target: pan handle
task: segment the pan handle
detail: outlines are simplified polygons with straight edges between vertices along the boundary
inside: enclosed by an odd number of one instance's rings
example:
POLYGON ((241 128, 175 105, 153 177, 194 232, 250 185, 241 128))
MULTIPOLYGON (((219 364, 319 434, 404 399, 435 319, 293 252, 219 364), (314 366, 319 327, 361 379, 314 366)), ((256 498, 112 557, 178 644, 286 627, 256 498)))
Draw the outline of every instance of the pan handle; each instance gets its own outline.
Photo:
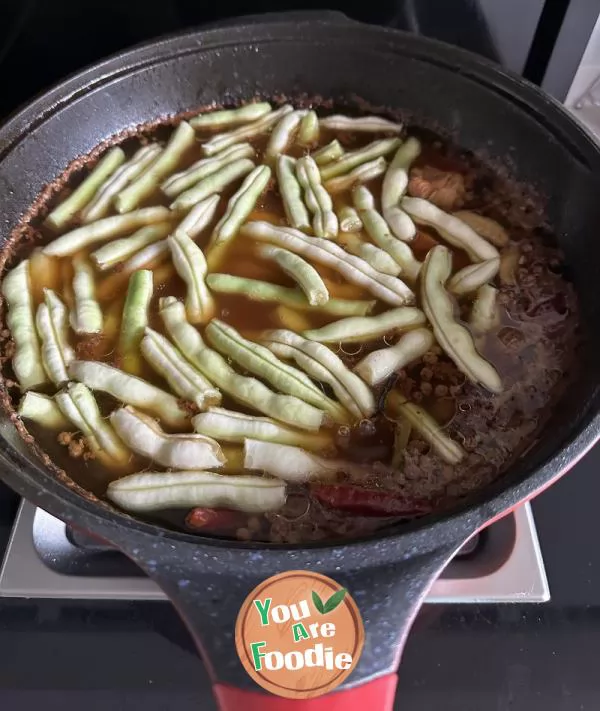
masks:
POLYGON ((216 684, 213 689, 220 711, 289 711, 363 711, 368 708, 377 711, 392 711, 397 683, 397 675, 393 673, 365 683, 359 686, 344 690, 331 693, 321 697, 303 700, 293 700, 235 688, 220 684, 216 684))
POLYGON ((326 711, 365 707, 365 699, 377 711, 391 711, 397 670, 408 633, 429 588, 464 541, 464 539, 445 543, 442 547, 417 555, 412 551, 397 551, 398 542, 393 540, 377 542, 378 549, 366 550, 361 545, 341 547, 330 552, 303 550, 297 553, 243 549, 231 550, 205 546, 187 546, 176 554, 171 550, 160 552, 161 545, 154 543, 151 548, 139 545, 133 548, 131 537, 121 548, 162 588, 184 621, 212 678, 221 711, 238 711, 237 702, 243 694, 244 710, 284 711, 293 707, 303 711, 326 711), (365 643, 358 664, 348 679, 348 687, 312 701, 314 706, 270 696, 260 690, 243 668, 235 649, 235 622, 243 602, 252 590, 270 576, 291 568, 309 570, 327 575, 349 590, 362 616, 365 632, 365 643))

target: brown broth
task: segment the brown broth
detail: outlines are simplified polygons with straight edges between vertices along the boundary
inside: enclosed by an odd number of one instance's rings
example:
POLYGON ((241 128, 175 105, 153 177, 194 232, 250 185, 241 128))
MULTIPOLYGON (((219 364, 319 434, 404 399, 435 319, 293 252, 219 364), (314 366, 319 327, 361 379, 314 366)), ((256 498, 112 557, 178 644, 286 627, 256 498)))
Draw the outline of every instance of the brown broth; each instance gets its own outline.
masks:
MULTIPOLYGON (((383 405, 373 418, 348 427, 331 427, 335 450, 323 453, 374 466, 371 474, 356 481, 342 472, 339 479, 399 497, 429 502, 432 508, 448 506, 497 477, 530 442, 543 422, 548 406, 559 394, 559 384, 573 357, 577 319, 576 300, 572 289, 556 272, 558 253, 537 230, 518 224, 499 212, 492 193, 476 189, 479 177, 490 173, 473 158, 436 136, 417 129, 407 131, 423 140, 423 151, 413 169, 431 168, 463 175, 466 189, 460 208, 475 208, 500 220, 521 249, 516 286, 494 283, 500 288, 501 324, 476 342, 479 351, 496 366, 507 389, 497 398, 470 383, 437 346, 376 393, 383 405), (456 466, 445 465, 413 431, 399 471, 390 470, 395 423, 383 407, 384 395, 394 385, 410 399, 424 406, 468 452, 465 460, 456 466)), ((288 501, 282 511, 260 517, 238 514, 234 527, 211 531, 216 535, 293 542, 363 534, 390 523, 391 518, 352 515, 320 504, 301 486, 291 486, 288 501)), ((98 277, 97 288, 110 335, 73 340, 79 358, 98 359, 119 367, 118 328, 128 277, 115 268, 98 277)), ((83 457, 71 457, 53 434, 31 425, 30 430, 45 452, 81 486, 102 497, 109 481, 122 475, 83 457)), ((276 302, 257 302, 242 296, 215 294, 217 316, 251 339, 264 329, 280 327, 276 302)), ((257 244, 237 235, 218 271, 292 287, 294 282, 273 264, 256 257, 257 244)), ((54 260, 34 251, 31 260, 34 305, 41 302, 44 287, 54 288, 71 306, 72 257, 54 260)), ((248 219, 285 224, 285 216, 274 180, 248 219)), ((149 324, 159 332, 165 332, 158 314, 158 299, 164 295, 185 296, 185 284, 175 273, 155 284, 149 324)), ((336 271, 313 264, 327 283, 332 298, 370 299, 368 292, 345 282, 336 271)), ((350 368, 371 351, 393 341, 387 340, 362 344, 341 344, 333 348, 350 368)), ((319 147, 336 137, 349 149, 360 147, 381 135, 322 132, 319 147)), ((420 230, 412 246, 419 260, 441 239, 433 230, 420 230)), ((310 310, 299 311, 312 327, 320 327, 339 318, 310 310)), ((182 527, 185 513, 168 511, 151 519, 168 526, 182 527)), ((168 390, 168 384, 145 363, 140 376, 168 390)), ((201 157, 200 143, 180 164, 179 171, 201 157)), ((470 263, 464 253, 454 249, 454 271, 470 263)), ((136 457, 127 473, 157 467, 136 457)), ((226 397, 222 407, 260 415, 226 397)), ((239 183, 224 192, 217 219, 224 211, 229 197, 239 187, 239 183)), ((456 314, 465 318, 471 301, 456 302, 456 314)), ((352 204, 349 192, 335 195, 335 205, 352 204)), ((98 401, 107 415, 116 403, 103 396, 98 401)), ((168 204, 158 191, 145 204, 168 204)), ((379 201, 382 179, 368 183, 379 201)), ((204 248, 210 237, 211 227, 196 240, 204 248)), ((48 242, 53 236, 40 227, 39 243, 48 242)), ((259 155, 266 143, 265 136, 253 142, 259 155)), ((129 155, 137 148, 135 139, 124 143, 129 155)), ((154 136, 164 141, 169 131, 160 127, 154 136)), ((293 146, 289 154, 299 156, 303 149, 293 146)), ((165 273, 162 265, 154 265, 155 273, 165 273)), ((388 307, 378 303, 374 314, 388 307)), ((503 191, 499 180, 495 190, 503 191)))

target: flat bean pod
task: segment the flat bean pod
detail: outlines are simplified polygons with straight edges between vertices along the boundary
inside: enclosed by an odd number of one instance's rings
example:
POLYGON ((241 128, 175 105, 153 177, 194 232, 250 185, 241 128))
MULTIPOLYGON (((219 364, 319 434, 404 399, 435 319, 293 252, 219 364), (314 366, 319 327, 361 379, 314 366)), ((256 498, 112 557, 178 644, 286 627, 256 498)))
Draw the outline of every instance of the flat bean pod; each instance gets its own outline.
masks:
POLYGON ((358 166, 346 174, 333 178, 325 182, 324 186, 327 191, 332 194, 343 192, 352 188, 356 185, 368 182, 377 178, 384 174, 387 168, 387 164, 383 156, 371 161, 367 162, 358 166))
POLYGON ((199 181, 190 188, 181 193, 170 205, 170 210, 181 211, 188 210, 201 201, 213 194, 219 194, 232 183, 243 177, 252 171, 255 167, 252 161, 244 158, 232 161, 213 173, 199 181))
POLYGON ((49 256, 62 257, 69 256, 94 244, 137 229, 145 225, 163 222, 172 216, 167 208, 160 206, 143 208, 126 214, 107 217, 82 226, 62 235, 45 246, 42 251, 49 256))
POLYGON ((253 210, 260 196, 266 188, 271 176, 270 167, 262 165, 255 168, 247 175, 241 186, 230 199, 225 213, 213 230, 210 243, 211 247, 230 241, 236 234, 242 224, 253 210))
POLYGON ((247 223, 241 230, 244 235, 260 241, 270 243, 287 249, 340 272, 348 281, 368 290, 377 297, 394 306, 400 306, 414 301, 414 293, 400 279, 379 273, 364 260, 352 255, 348 255, 341 247, 325 239, 309 237, 294 229, 277 227, 265 222, 257 221, 247 223))
POLYGON ((196 507, 224 508, 242 511, 249 513, 264 513, 278 510, 284 505, 286 497, 286 487, 282 481, 255 476, 243 475, 234 477, 198 470, 175 472, 163 472, 135 474, 119 479, 110 483, 107 490, 107 497, 124 510, 138 513, 158 511, 170 508, 190 509, 196 507))
POLYGON ((36 319, 37 330, 41 340, 41 356, 44 367, 49 378, 55 385, 60 386, 69 380, 67 372, 67 366, 75 357, 74 352, 68 342, 68 309, 58 296, 51 289, 44 289, 44 301, 38 307, 36 319))
POLYGON ((258 376, 269 383, 278 391, 298 398, 326 412, 337 422, 348 422, 347 413, 339 404, 329 398, 301 371, 279 360, 265 347, 242 337, 234 328, 214 318, 205 328, 205 336, 216 349, 246 370, 258 376))
POLYGON ((208 321, 213 315, 215 308, 214 301, 206 286, 205 279, 207 268, 206 260, 202 251, 186 233, 176 233, 167 238, 174 265, 178 273, 187 285, 187 293, 185 303, 186 312, 189 319, 192 323, 202 323, 208 321))
POLYGON ((342 157, 345 153, 344 149, 340 142, 336 139, 334 139, 328 144, 312 153, 312 157, 320 167, 337 160, 342 157))
POLYGON ((458 296, 468 294, 478 290, 482 286, 494 278, 498 272, 500 265, 500 258, 495 258, 466 266, 451 277, 448 282, 447 287, 450 292, 458 296))
POLYGON ((375 301, 361 300, 329 299, 325 304, 318 306, 311 306, 302 290, 285 287, 267 282, 233 275, 219 274, 208 274, 205 281, 211 290, 218 293, 237 294, 246 296, 250 300, 259 301, 278 302, 292 308, 318 311, 333 315, 364 315, 370 312, 375 305, 375 301))
POLYGON ((79 334, 101 333, 103 329, 103 318, 102 311, 96 297, 96 289, 94 272, 88 261, 81 258, 74 261, 73 293, 74 299, 74 306, 70 316, 70 323, 73 330, 79 334))
POLYGON ((348 233, 360 232, 363 228, 363 223, 357 211, 351 205, 342 205, 337 211, 338 220, 341 232, 348 233))
POLYGON ((447 435, 443 431, 437 422, 424 409, 409 401, 404 396, 397 392, 391 392, 387 401, 391 408, 409 422, 412 427, 428 442, 440 457, 449 464, 458 464, 465 456, 464 450, 447 435))
POLYGON ((405 242, 412 241, 416 235, 416 228, 413 222, 406 212, 400 208, 399 204, 406 191, 408 184, 410 166, 419 155, 421 151, 421 144, 417 139, 410 137, 404 143, 400 145, 386 172, 382 186, 381 203, 383 216, 393 234, 399 239, 405 242))
POLYGON ((275 419, 299 428, 314 431, 318 430, 323 420, 324 412, 293 396, 276 394, 257 379, 237 374, 220 354, 206 346, 199 332, 187 321, 183 305, 171 297, 166 297, 160 301, 160 313, 168 333, 188 361, 201 372, 223 392, 228 394, 234 399, 275 419))
POLYGON ((250 123, 239 127, 231 131, 213 136, 210 140, 203 144, 202 148, 205 155, 211 156, 222 151, 230 146, 253 138, 267 131, 279 120, 294 110, 292 106, 288 105, 284 105, 278 109, 269 113, 250 123))
POLYGON ((234 145, 213 157, 201 159, 197 161, 183 171, 178 172, 172 175, 161 184, 161 190, 167 197, 174 198, 203 179, 208 177, 237 160, 252 158, 255 153, 254 148, 248 143, 234 145))
POLYGON ((107 178, 113 174, 126 159, 125 154, 120 147, 114 147, 103 156, 88 176, 69 197, 52 210, 45 220, 45 225, 54 230, 60 230, 72 221, 78 212, 84 208, 91 200, 107 178))
POLYGON ((206 112, 198 115, 190 119, 189 124, 196 130, 203 129, 201 130, 235 126, 244 123, 255 121, 268 114, 272 111, 271 105, 267 102, 258 102, 244 105, 240 108, 206 112))
POLYGON ((371 352, 355 366, 354 371, 370 385, 374 387, 380 384, 393 374, 423 356, 434 344, 433 335, 429 329, 423 328, 418 328, 405 333, 395 345, 371 352))
POLYGON ((244 443, 244 464, 245 468, 258 471, 262 471, 285 481, 296 483, 301 483, 309 481, 324 481, 336 479, 337 475, 350 467, 349 463, 338 460, 329 460, 294 446, 269 442, 258 440, 246 439, 244 443))
POLYGON ((364 186, 357 186, 353 191, 353 199, 367 233, 376 245, 382 249, 400 266, 402 275, 407 279, 414 282, 417 278, 422 265, 415 257, 410 247, 402 241, 393 236, 386 221, 375 208, 375 203, 372 193, 364 186))
POLYGON ((125 466, 130 461, 131 453, 114 431, 111 425, 105 420, 100 411, 94 396, 86 386, 80 383, 68 383, 66 390, 60 392, 55 395, 55 400, 64 416, 83 434, 91 450, 107 465, 125 466))
POLYGON ((6 321, 15 345, 15 350, 12 360, 12 368, 20 386, 23 391, 38 387, 48 382, 48 378, 42 362, 41 349, 36 327, 29 272, 30 260, 24 260, 5 275, 2 281, 2 293, 8 307, 6 321))
POLYGON ((112 202, 116 195, 141 174, 156 158, 163 149, 157 144, 150 144, 139 149, 130 160, 119 167, 98 189, 94 196, 81 212, 80 216, 83 224, 93 222, 106 216, 112 208, 112 202))
POLYGON ((186 121, 182 121, 173 133, 164 149, 144 171, 144 172, 131 183, 114 198, 115 209, 120 213, 125 213, 135 208, 157 188, 163 178, 173 171, 186 153, 195 143, 195 131, 186 121))
POLYGON ((358 235, 352 234, 346 234, 338 238, 338 243, 344 247, 348 252, 362 258, 376 270, 382 273, 397 276, 401 273, 401 268, 388 253, 371 243, 362 239, 358 235))
POLYGON ((218 405, 221 401, 221 393, 206 378, 189 363, 176 347, 171 344, 165 337, 150 328, 146 328, 141 343, 141 352, 145 359, 157 373, 164 377, 174 392, 182 398, 195 404, 202 411, 212 405, 218 405))
POLYGON ((479 262, 500 257, 498 251, 492 244, 485 240, 469 226, 456 217, 443 211, 432 203, 420 198, 404 197, 401 202, 401 206, 415 221, 432 227, 450 244, 465 251, 473 262, 479 262))
POLYGON ((350 117, 342 115, 332 115, 319 120, 320 126, 329 130, 356 132, 371 132, 376 133, 381 132, 396 133, 398 134, 402 132, 403 127, 401 123, 397 123, 375 116, 350 117))
POLYGON ((318 272, 306 261, 294 253, 284 249, 270 245, 263 245, 259 251, 259 256, 265 259, 274 261, 282 270, 286 274, 292 278, 302 290, 311 306, 320 306, 326 304, 329 299, 329 293, 326 286, 318 272))
POLYGON ((319 120, 315 111, 312 110, 307 112, 300 122, 298 133, 297 141, 300 146, 306 147, 310 147, 318 142, 320 133, 319 120))
POLYGON ((168 468, 189 470, 195 467, 204 468, 220 468, 225 462, 225 457, 218 443, 213 439, 197 434, 166 434, 154 419, 128 406, 113 411, 110 416, 110 422, 117 433, 129 449, 168 468))
POLYGON ((476 334, 481 334, 489 331, 498 326, 500 319, 497 302, 498 290, 492 286, 485 284, 477 290, 476 297, 472 307, 469 319, 469 324, 472 331, 476 334))
POLYGON ((471 335, 467 329, 455 320, 453 302, 444 286, 451 272, 452 258, 450 251, 445 247, 438 245, 428 252, 421 275, 421 289, 423 308, 428 319, 432 326, 436 340, 440 346, 454 362, 459 369, 471 380, 482 385, 493 393, 500 393, 503 388, 501 379, 495 368, 477 352, 471 335))
POLYGON ((137 408, 159 418, 167 426, 180 429, 186 429, 188 425, 188 419, 177 398, 142 379, 128 374, 123 371, 101 362, 76 360, 69 363, 69 374, 72 379, 83 383, 93 390, 99 390, 109 394, 119 401, 137 408))
POLYGON ((119 340, 117 349, 124 370, 129 373, 138 374, 141 370, 140 344, 149 321, 149 309, 153 294, 153 272, 148 270, 134 271, 130 278, 124 305, 119 340))
POLYGON ((387 311, 376 316, 362 317, 353 317, 339 320, 318 329, 313 329, 304 332, 304 338, 322 343, 341 343, 366 342, 379 339, 389 332, 410 328, 424 324, 426 320, 423 311, 414 307, 402 307, 387 311))
POLYGON ((462 210, 453 213, 454 217, 459 219, 470 227, 482 237, 494 245, 499 248, 505 247, 509 241, 509 236, 507 231, 496 221, 490 218, 469 210, 462 210))
POLYGON ((315 235, 322 238, 334 238, 338 232, 338 223, 330 196, 322 185, 318 166, 310 156, 305 156, 296 162, 296 177, 304 192, 304 200, 313 217, 312 225, 315 235))
POLYGON ((49 429, 59 431, 68 428, 70 423, 64 415, 54 398, 32 391, 25 393, 19 404, 17 412, 22 419, 32 420, 33 422, 49 429))
POLYGON ((293 140, 294 136, 297 132, 301 122, 308 112, 305 110, 295 110, 284 115, 274 127, 268 141, 264 154, 264 159, 267 164, 274 165, 279 155, 285 152, 293 140))
POLYGON ((358 166, 386 155, 390 153, 396 149, 400 143, 399 139, 394 138, 374 141, 366 146, 357 150, 345 153, 340 159, 322 166, 320 170, 322 179, 324 182, 350 171, 358 166))
POLYGON ((95 265, 101 272, 112 268, 118 264, 138 253, 147 246, 165 238, 171 231, 172 227, 170 222, 158 222, 160 223, 144 226, 131 235, 125 238, 115 240, 101 247, 90 254, 90 258, 95 265))
POLYGON ((247 438, 299 446, 311 450, 320 450, 331 444, 331 437, 324 433, 309 433, 285 426, 270 418, 258 417, 219 408, 210 408, 209 411, 201 413, 192 419, 195 431, 220 441, 239 443, 243 443, 247 438))
POLYGON ((310 220, 308 212, 302 198, 302 189, 296 177, 296 160, 287 155, 280 155, 277 161, 276 172, 277 179, 286 217, 291 226, 300 229, 308 229, 310 225, 310 220))

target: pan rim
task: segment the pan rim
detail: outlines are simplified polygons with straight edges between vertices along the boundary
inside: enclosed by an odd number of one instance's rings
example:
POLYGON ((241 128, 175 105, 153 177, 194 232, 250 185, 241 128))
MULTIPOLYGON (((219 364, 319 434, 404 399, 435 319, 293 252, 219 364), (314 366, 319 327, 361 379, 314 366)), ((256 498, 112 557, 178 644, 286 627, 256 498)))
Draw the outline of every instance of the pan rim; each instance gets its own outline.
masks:
MULTIPOLYGON (((13 113, 0 128, 0 162, 24 140, 35 127, 48 120, 62 108, 120 77, 179 57, 225 46, 273 41, 269 34, 279 32, 278 41, 294 38, 300 42, 299 26, 310 25, 312 31, 338 32, 342 36, 356 31, 390 41, 379 49, 410 56, 442 66, 447 70, 456 70, 522 104, 539 117, 549 111, 551 115, 545 117, 561 135, 569 129, 569 144, 579 143, 578 148, 600 166, 600 150, 585 127, 580 124, 556 101, 528 82, 480 57, 437 41, 382 27, 367 26, 351 21, 321 20, 291 21, 283 19, 273 22, 244 24, 241 17, 241 24, 223 29, 197 29, 157 39, 112 56, 66 78, 13 113), (255 35, 252 39, 235 37, 249 30, 255 35)), ((593 405, 572 435, 543 464, 511 484, 486 487, 456 510, 423 517, 412 523, 400 523, 364 538, 294 545, 261 543, 255 544, 201 537, 169 530, 143 522, 117 510, 89 501, 57 479, 41 462, 31 462, 3 439, 0 454, 2 477, 14 488, 55 515, 67 519, 82 515, 94 531, 117 535, 118 529, 135 530, 141 535, 198 546, 205 545, 213 550, 267 550, 284 554, 289 551, 310 552, 339 548, 380 546, 387 541, 409 549, 432 550, 444 543, 466 538, 490 520, 501 515, 555 481, 581 458, 600 437, 600 408, 597 388, 590 400, 593 405)))

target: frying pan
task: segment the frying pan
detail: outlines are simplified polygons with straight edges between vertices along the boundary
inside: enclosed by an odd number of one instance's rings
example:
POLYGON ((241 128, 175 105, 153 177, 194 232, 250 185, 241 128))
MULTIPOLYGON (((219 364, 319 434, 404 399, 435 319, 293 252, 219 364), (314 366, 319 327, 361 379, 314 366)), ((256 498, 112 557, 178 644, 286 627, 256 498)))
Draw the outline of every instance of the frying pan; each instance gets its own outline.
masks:
MULTIPOLYGON (((244 704, 245 710, 370 708, 391 709, 401 651, 413 619, 430 585, 460 546, 476 532, 544 489, 571 467, 596 442, 600 420, 598 334, 589 329, 572 384, 534 445, 505 475, 457 509, 390 528, 363 540, 296 547, 214 540, 171 531, 139 521, 87 497, 54 476, 27 447, 6 414, 0 420, 0 477, 19 493, 56 516, 115 544, 163 588, 185 621, 211 673, 220 707, 228 711, 244 704), (287 569, 305 569, 328 574, 350 590, 362 614, 367 637, 360 661, 344 686, 329 696, 307 701, 291 701, 263 694, 244 671, 235 652, 233 634, 236 615, 246 595, 263 579, 287 569)), ((558 104, 531 85, 468 53, 422 38, 353 22, 340 15, 295 14, 251 19, 163 39, 119 55, 70 78, 17 113, 0 130, 0 193, 2 197, 3 241, 45 185, 59 175, 72 160, 127 127, 212 102, 235 103, 258 95, 315 96, 345 99, 356 96, 371 105, 401 109, 417 118, 430 119, 457 143, 500 164, 512 164, 516 178, 535 187, 547 199, 547 210, 578 292, 584 324, 596 324, 600 305, 596 265, 600 264, 600 151, 590 136, 558 104)))

